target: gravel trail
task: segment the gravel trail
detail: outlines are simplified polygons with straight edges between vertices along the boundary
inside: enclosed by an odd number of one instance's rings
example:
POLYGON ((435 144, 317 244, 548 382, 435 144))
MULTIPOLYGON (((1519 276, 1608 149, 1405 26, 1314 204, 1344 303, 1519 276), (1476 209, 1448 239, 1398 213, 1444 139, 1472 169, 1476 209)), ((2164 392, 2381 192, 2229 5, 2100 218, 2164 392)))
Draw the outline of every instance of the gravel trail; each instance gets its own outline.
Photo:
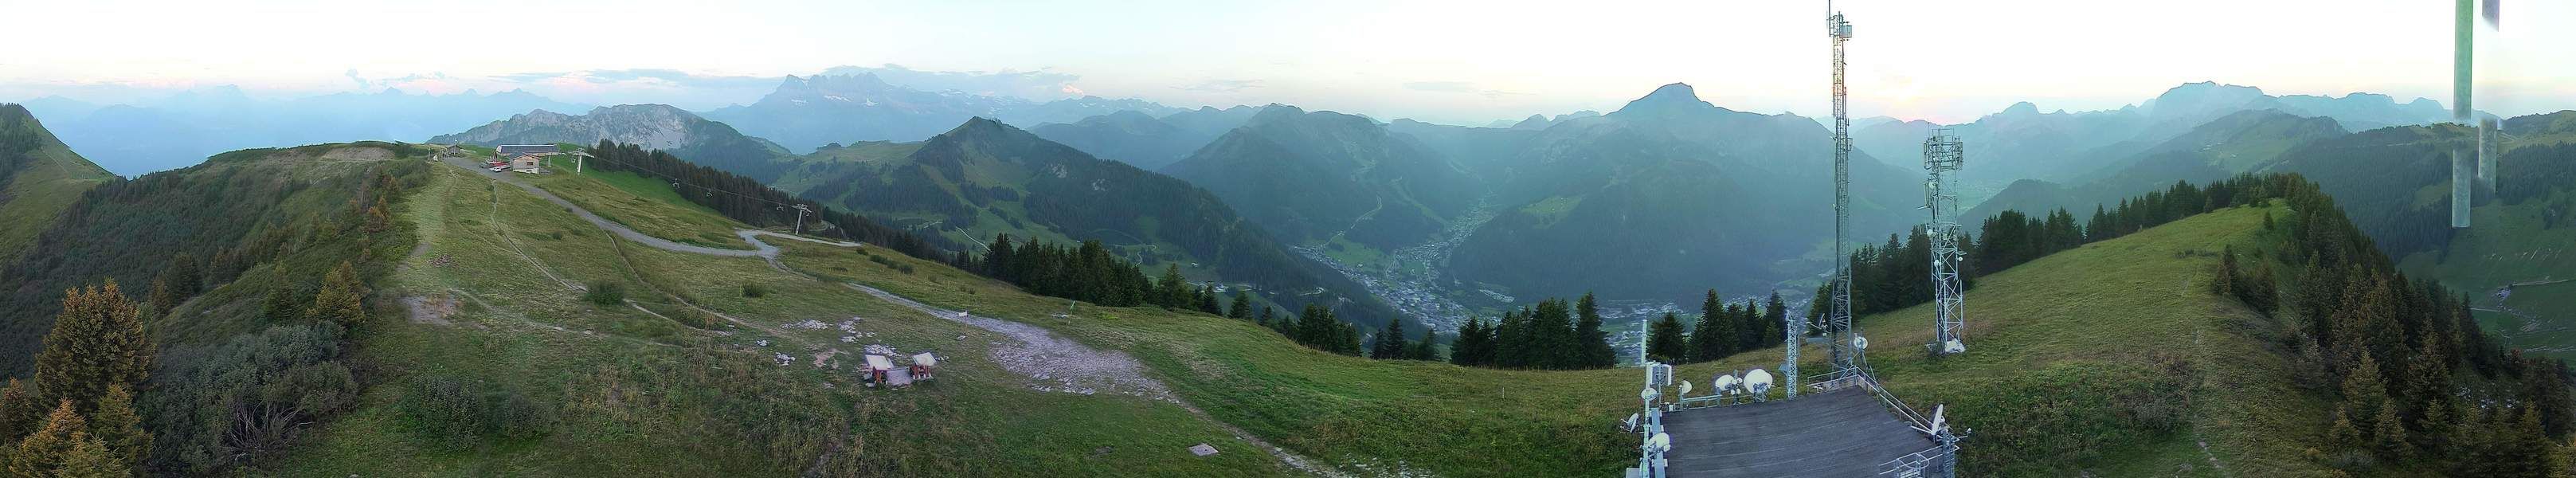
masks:
MULTIPOLYGON (((1289 467, 1311 475, 1339 478, 1349 476, 1336 469, 1271 444, 1235 426, 1218 419, 1173 394, 1166 385, 1146 375, 1144 365, 1124 353, 1091 348, 1034 325, 938 308, 880 289, 844 282, 847 287, 942 319, 951 320, 1006 336, 1016 343, 995 343, 988 355, 1006 370, 1031 378, 1033 389, 1089 395, 1106 392, 1173 404, 1216 425, 1248 444, 1273 456, 1289 467)), ((760 257, 787 271, 776 259, 780 249, 755 238, 763 235, 848 247, 861 247, 865 244, 827 241, 759 230, 736 230, 736 235, 756 247, 752 250, 724 249, 684 244, 653 237, 605 219, 551 193, 504 173, 491 173, 460 157, 445 162, 520 188, 564 208, 596 226, 641 245, 678 252, 727 257, 760 257)), ((742 325, 749 322, 718 315, 742 325)))

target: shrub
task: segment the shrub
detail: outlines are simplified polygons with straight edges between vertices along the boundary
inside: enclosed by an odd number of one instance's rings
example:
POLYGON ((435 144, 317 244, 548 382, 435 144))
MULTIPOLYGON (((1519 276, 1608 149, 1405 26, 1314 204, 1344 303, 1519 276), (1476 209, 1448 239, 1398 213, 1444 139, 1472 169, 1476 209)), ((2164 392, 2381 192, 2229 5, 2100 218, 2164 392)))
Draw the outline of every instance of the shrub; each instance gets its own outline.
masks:
POLYGON ((165 368, 154 376, 152 392, 145 395, 146 426, 157 435, 148 467, 178 474, 212 474, 283 451, 305 429, 354 404, 360 390, 348 367, 333 358, 339 355, 341 337, 336 325, 280 325, 255 333, 240 334, 225 344, 205 347, 174 347, 162 355, 165 368))
POLYGON ((596 281, 588 285, 588 291, 583 295, 584 300, 600 306, 612 306, 623 302, 625 298, 622 283, 610 281, 596 281))
POLYGON ((533 437, 545 429, 551 417, 536 402, 508 387, 498 387, 440 375, 425 375, 412 378, 395 404, 407 428, 431 448, 461 450, 483 440, 515 439, 533 437))

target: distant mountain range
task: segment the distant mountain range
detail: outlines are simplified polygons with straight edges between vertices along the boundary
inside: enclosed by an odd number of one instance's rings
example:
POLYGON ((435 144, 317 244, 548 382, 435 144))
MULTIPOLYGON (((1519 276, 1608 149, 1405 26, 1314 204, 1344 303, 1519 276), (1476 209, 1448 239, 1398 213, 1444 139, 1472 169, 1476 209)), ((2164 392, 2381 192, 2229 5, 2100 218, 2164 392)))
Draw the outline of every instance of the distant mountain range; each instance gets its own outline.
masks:
MULTIPOLYGON (((1967 124, 1949 125, 1968 147, 1968 165, 1960 172, 1974 202, 2018 179, 2068 181, 2103 169, 2116 161, 2129 158, 2211 121, 2242 111, 2275 110, 2297 116, 2332 118, 2343 127, 2357 131, 2396 125, 2416 125, 2447 121, 2451 113, 2435 101, 2421 98, 2402 104, 2385 95, 2356 93, 2341 97, 2301 95, 2271 96, 2254 87, 2205 82, 2179 85, 2148 101, 2114 110, 2041 113, 2036 106, 2025 101, 1967 124)), ((1940 127, 1927 121, 1859 120, 1853 134, 1855 147, 1909 168, 1918 168, 1921 142, 1931 128, 1940 127)))
MULTIPOLYGON (((1730 294, 1802 289, 1829 266, 1817 251, 1831 242, 1830 132, 1810 118, 1733 111, 1703 102, 1688 84, 1661 87, 1608 115, 1559 119, 1540 130, 1513 128, 1518 134, 1487 135, 1482 141, 1516 145, 1517 152, 1505 155, 1474 140, 1430 141, 1453 146, 1452 155, 1485 159, 1461 161, 1492 185, 1498 214, 1467 237, 1451 260, 1452 274, 1464 281, 1502 285, 1517 295, 1577 295, 1591 290, 1621 298, 1683 299, 1712 286, 1730 294)), ((1920 197, 1919 181, 1909 172, 1858 153, 1852 159, 1854 241, 1869 241, 1909 226, 1920 197)))
POLYGON ((1041 137, 1081 149, 1103 159, 1111 159, 1149 170, 1157 170, 1181 160, 1237 126, 1244 124, 1263 109, 1247 106, 1236 106, 1222 110, 1210 107, 1172 113, 1158 118, 1141 111, 1127 110, 1086 118, 1070 123, 1045 123, 1028 129, 1041 137))
POLYGON ((624 105, 594 108, 581 115, 569 115, 542 110, 515 115, 461 132, 430 137, 428 143, 484 145, 569 143, 586 146, 604 140, 640 145, 646 148, 663 150, 692 162, 768 181, 775 180, 784 166, 774 161, 789 154, 785 148, 759 138, 743 135, 731 127, 667 105, 624 105))
POLYGON ((253 99, 232 85, 192 90, 137 105, 97 105, 56 96, 28 101, 27 107, 66 143, 114 173, 128 176, 194 165, 214 154, 238 149, 366 140, 410 141, 487 122, 495 118, 531 110, 580 111, 591 106, 558 102, 522 91, 434 95, 412 94, 390 89, 374 93, 343 93, 279 100, 253 99))
POLYGON ((1446 222, 1470 209, 1484 192, 1481 183, 1444 155, 1408 135, 1390 132, 1384 125, 1364 117, 1325 111, 1310 112, 1284 105, 1272 105, 1179 162, 1162 168, 1169 174, 1207 189, 1291 244, 1346 242, 1381 250, 1391 250, 1425 242, 1442 229, 1446 222))
MULTIPOLYGON (((1476 289, 1522 297, 1578 295, 1593 290, 1612 298, 1680 299, 1710 287, 1743 292, 1767 291, 1816 276, 1825 263, 1817 252, 1831 232, 1828 132, 1810 118, 1737 112, 1702 102, 1687 84, 1666 85, 1609 115, 1586 112, 1527 119, 1503 128, 1445 126, 1406 120, 1383 123, 1357 116, 1272 104, 1161 170, 1207 189, 1291 246, 1310 247, 1361 271, 1392 266, 1369 261, 1400 254, 1427 254, 1450 294, 1476 289)), ((1150 118, 1126 113, 1038 129, 1072 144, 1150 164, 1163 156, 1126 153, 1149 145, 1161 154, 1188 148, 1194 137, 1166 124, 1231 121, 1241 108, 1150 118)), ((1859 241, 1903 230, 1921 194, 1911 173, 1864 156, 1855 156, 1859 241)))
POLYGON ((1136 111, 1157 117, 1182 110, 1142 100, 1086 97, 1041 102, 1011 96, 983 95, 952 91, 925 91, 891 84, 870 73, 847 75, 823 75, 785 78, 776 90, 752 104, 726 107, 705 112, 706 117, 730 124, 752 135, 772 140, 800 153, 830 144, 865 141, 919 141, 940 133, 952 126, 974 117, 992 118, 1013 124, 1072 123, 1086 118, 1121 111, 1136 111))
POLYGON ((1968 210, 1964 217, 1983 218, 2008 209, 2041 214, 2060 207, 2082 215, 2097 205, 2116 206, 2109 203, 2167 187, 2180 180, 2197 184, 2251 171, 2275 160, 2287 151, 2314 141, 2346 135, 2339 121, 2323 117, 2304 117, 2269 109, 2237 112, 2202 125, 2159 144, 2104 164, 2102 169, 2081 175, 2068 183, 2023 178, 1968 210))

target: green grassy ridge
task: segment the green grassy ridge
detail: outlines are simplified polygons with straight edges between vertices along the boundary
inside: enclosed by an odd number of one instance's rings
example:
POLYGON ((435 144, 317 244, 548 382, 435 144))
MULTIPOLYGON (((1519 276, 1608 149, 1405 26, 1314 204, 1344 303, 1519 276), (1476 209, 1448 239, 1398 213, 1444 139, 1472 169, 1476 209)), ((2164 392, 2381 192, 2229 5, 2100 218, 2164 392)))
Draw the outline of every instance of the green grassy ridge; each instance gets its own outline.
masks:
MULTIPOLYGON (((442 170, 429 190, 400 208, 430 247, 388 282, 389 295, 456 295, 466 303, 448 324, 416 323, 394 316, 372 323, 359 354, 379 368, 379 380, 359 408, 265 472, 287 476, 407 475, 690 476, 790 476, 830 450, 827 474, 900 476, 1077 475, 1239 476, 1280 474, 1275 461, 1175 406, 1131 398, 1038 392, 982 358, 989 333, 887 304, 845 287, 780 272, 756 258, 715 258, 616 244, 607 233, 513 187, 496 187, 461 170, 442 170), (551 407, 558 421, 538 439, 468 443, 460 450, 416 436, 398 410, 402 382, 425 376, 463 377, 525 392, 551 407), (857 353, 859 346, 880 341, 909 352, 931 347, 952 358, 939 382, 895 392, 858 388, 848 375, 809 367, 807 343, 857 353), (594 306, 561 283, 623 282, 638 303, 678 302, 677 297, 787 333, 741 327, 717 327, 730 336, 698 331, 631 308, 594 306), (861 329, 878 335, 855 343, 840 343, 840 330, 781 329, 778 325, 806 319, 832 323, 859 316, 861 329), (1225 451, 1210 458, 1191 457, 1182 449, 1204 441, 1225 451), (749 282, 776 291, 757 300, 738 293, 749 282), (795 355, 799 363, 783 368, 770 361, 771 352, 795 355)), ((677 209, 660 203, 620 203, 616 208, 677 209)), ((851 264, 899 274, 863 260, 851 264)))
MULTIPOLYGON (((2087 471, 2095 476, 2223 476, 2208 465, 2212 455, 2234 476, 2289 476, 2321 470, 2304 456, 2302 447, 2320 437, 2329 403, 2306 395, 2286 379, 2290 360, 2263 342, 2269 321, 2206 289, 2220 249, 2233 244, 2242 255, 2258 242, 2262 213, 2286 214, 2277 209, 2245 207, 2212 212, 2047 256, 1982 278, 1965 296, 1968 353, 1946 359, 1932 360, 1922 346, 1931 340, 1932 311, 1926 305, 1860 318, 1859 325, 1871 340, 1869 362, 1892 392, 1922 412, 1944 404, 1954 426, 1974 432, 1961 442, 1962 476, 2065 476, 2087 471), (2171 430, 2160 430, 2136 418, 2137 409, 2183 405, 2171 430), (2169 363, 2188 371, 2179 384, 2165 375, 2169 363), (2207 456, 2196 448, 2199 440, 2210 444, 2207 456)), ((1696 382, 1723 371, 1777 367, 1782 353, 1776 347, 1680 368, 1679 376, 1696 382)), ((1802 368, 1810 372, 1826 369, 1821 348, 1808 348, 1802 368)))
MULTIPOLYGON (((227 152, 196 166, 152 174, 132 180, 112 181, 74 197, 62 218, 38 234, 34 247, 47 252, 25 256, 0 268, 0 283, 10 284, 0 308, 9 347, 33 346, 50 324, 61 290, 112 279, 136 296, 146 293, 152 280, 181 252, 204 261, 272 230, 292 233, 278 264, 250 268, 241 275, 255 282, 283 266, 294 279, 309 285, 340 260, 364 257, 359 242, 340 240, 360 233, 345 230, 359 219, 352 199, 380 173, 401 177, 424 166, 413 161, 389 161, 415 149, 389 143, 365 142, 227 152)), ((174 309, 172 316, 188 318, 156 324, 153 332, 166 344, 212 342, 259 328, 254 301, 269 289, 214 285, 201 296, 174 309)), ((20 356, 0 363, 0 370, 21 367, 20 356)))
MULTIPOLYGON (((2059 254, 1997 276, 1971 293, 1974 349, 1966 359, 1932 364, 1910 345, 1929 341, 1928 311, 1918 308, 1864 319, 1886 350, 1873 361, 1899 393, 1923 407, 1947 402, 1964 427, 1995 427, 1994 440, 1969 443, 1969 457, 1987 460, 1970 468, 2008 474, 2048 474, 2055 468, 2000 468, 1998 458, 2036 442, 2063 453, 2049 458, 2067 468, 2106 470, 2165 470, 2188 463, 2206 468, 2207 458, 2190 447, 2198 435, 2231 470, 2315 470, 2293 444, 2309 442, 2326 405, 2294 391, 2282 376, 2288 360, 2269 350, 2245 324, 2258 316, 2203 290, 2217 251, 2226 245, 2251 246, 2265 209, 2243 208, 2210 214, 2059 254), (2016 415, 2014 405, 2070 389, 2083 391, 2075 402, 2121 398, 2142 406, 2156 406, 2152 378, 2159 350, 2176 356, 2194 372, 2179 431, 2145 434, 2108 406, 2060 407, 2056 416, 2016 415), (2086 318, 2075 304, 2089 300, 2119 315, 2086 318), (2042 428, 2008 441, 2004 432, 2025 419, 2042 428), (2104 273, 2128 278, 2106 283, 2104 273)), ((1041 324, 1098 345, 1130 351, 1172 376, 1172 382, 1216 416, 1311 455, 1359 461, 1390 456, 1448 475, 1572 475, 1614 472, 1628 445, 1593 425, 1625 415, 1634 371, 1514 372, 1333 358, 1300 350, 1270 351, 1263 334, 1147 311, 1101 310, 1078 320, 1047 317, 1062 302, 1018 305, 902 280, 860 280, 947 307, 966 307, 1041 324), (1463 457, 1534 453, 1458 445, 1457 441, 1537 446, 1528 436, 1563 436, 1541 449, 1588 451, 1550 457, 1570 461, 1543 468, 1502 460, 1471 462, 1463 457), (1497 414, 1527 414, 1511 426, 1489 422, 1497 414), (1427 430, 1449 430, 1472 438, 1457 440, 1427 430)), ((1682 368, 1685 377, 1704 377, 1721 370, 1777 366, 1777 349, 1682 368)))
POLYGON ((25 152, 31 159, 4 184, 0 184, 0 263, 11 262, 33 245, 37 235, 47 228, 87 190, 115 178, 113 174, 82 157, 55 139, 31 116, 20 125, 41 141, 36 149, 25 152))
MULTIPOLYGON (((1285 473, 1268 456, 1176 406, 1117 396, 1081 396, 1036 392, 984 360, 989 333, 904 310, 825 281, 779 272, 754 258, 714 258, 619 245, 558 207, 457 171, 442 171, 429 190, 401 208, 431 248, 388 282, 403 295, 458 290, 475 298, 449 325, 381 319, 360 353, 385 369, 363 406, 270 471, 289 476, 539 474, 571 476, 626 474, 778 475, 780 460, 726 411, 748 409, 847 426, 875 460, 856 468, 882 474, 1111 475, 1265 475, 1285 473), (850 350, 832 329, 786 333, 718 326, 728 336, 697 331, 639 311, 586 304, 556 282, 625 281, 639 302, 689 300, 706 308, 773 326, 809 317, 829 324, 853 315, 882 341, 908 351, 930 346, 953 358, 940 383, 902 392, 821 387, 833 373, 768 364, 767 354, 815 343, 850 350), (465 452, 440 450, 410 434, 392 408, 403 380, 432 373, 503 383, 560 405, 561 423, 534 442, 475 443, 465 452), (1199 441, 1224 450, 1211 461, 1176 452, 1199 441), (780 291, 758 300, 739 296, 745 282, 780 291), (708 393, 716 388, 762 390, 767 397, 708 393), (507 232, 493 231, 495 197, 507 232)), ((1921 407, 1946 402, 1961 426, 1988 430, 1966 443, 1971 461, 2010 450, 2016 420, 2053 427, 2019 432, 2033 440, 2067 439, 2098 448, 2061 455, 2073 467, 2102 472, 2158 472, 2206 460, 2191 444, 2195 433, 2235 473, 2311 470, 2282 445, 2308 441, 2323 404, 2279 399, 2263 374, 2281 361, 2235 325, 2250 316, 2201 288, 2218 247, 2251 242, 2263 209, 2239 208, 2205 215, 2058 254, 1988 278, 1970 295, 1972 352, 1960 360, 1930 362, 1911 346, 1928 338, 1928 312, 1918 308, 1863 319, 1882 347, 1873 362, 1898 393, 1921 407), (2001 408, 2072 388, 2087 397, 2136 395, 2158 370, 2121 362, 2160 351, 2181 355, 2196 373, 2184 430, 2117 441, 2132 425, 2102 418, 2106 408, 2057 408, 2062 416, 2036 417, 2001 408), (2099 318, 2070 305, 2081 300, 2103 300, 2099 318), (2251 384, 2236 391, 2208 383, 2251 384)), ((1186 399, 1212 416, 1303 455, 1358 470, 1416 470, 1451 476, 1595 476, 1617 472, 1633 444, 1610 424, 1630 411, 1636 375, 1632 369, 1562 372, 1469 369, 1434 363, 1373 361, 1312 352, 1253 324, 1190 313, 1077 305, 1065 319, 1066 301, 1022 294, 1011 287, 928 261, 877 253, 916 272, 906 274, 849 249, 785 241, 782 261, 796 269, 877 287, 936 305, 1040 325, 1089 346, 1129 352, 1186 399)), ((1683 368, 1684 378, 1777 364, 1777 348, 1683 368)), ((2050 473, 2058 468, 1979 468, 2006 474, 2050 473)), ((677 209, 647 200, 611 207, 677 209)))

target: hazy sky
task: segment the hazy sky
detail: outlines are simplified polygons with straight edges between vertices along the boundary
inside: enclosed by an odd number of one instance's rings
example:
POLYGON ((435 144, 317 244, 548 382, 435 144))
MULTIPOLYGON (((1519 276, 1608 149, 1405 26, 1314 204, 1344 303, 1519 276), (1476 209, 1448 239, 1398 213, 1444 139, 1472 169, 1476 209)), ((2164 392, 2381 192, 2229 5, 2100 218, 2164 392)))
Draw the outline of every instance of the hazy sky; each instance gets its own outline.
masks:
MULTIPOLYGON (((635 0, 531 1, 520 0, 196 2, 0 0, 11 46, 0 50, 0 101, 59 94, 97 102, 192 86, 238 84, 255 95, 278 96, 395 87, 418 93, 523 88, 563 100, 600 103, 669 102, 699 109, 754 100, 783 74, 811 74, 836 65, 898 64, 922 71, 1039 72, 1062 83, 1058 93, 1143 98, 1181 106, 1281 103, 1367 114, 1465 124, 1582 109, 1609 110, 1666 82, 1688 82, 1713 103, 1741 110, 1822 115, 1826 108, 1828 42, 1821 33, 1822 1, 1693 1, 1403 2, 1370 0, 1226 1, 913 1, 720 2, 635 0), (601 76, 581 71, 670 70, 664 75, 601 76)), ((1854 113, 1963 122, 2025 99, 2051 111, 2113 108, 2150 97, 2178 83, 2208 80, 2256 86, 2275 94, 2340 94, 2365 91, 2448 101, 2452 5, 2446 0, 2064 2, 1859 0, 1837 3, 1857 25, 1850 53, 1854 113)), ((2576 63, 2565 50, 2576 43, 2576 1, 2506 0, 2503 30, 2483 33, 2481 109, 2509 115, 2576 108, 2576 63)))

